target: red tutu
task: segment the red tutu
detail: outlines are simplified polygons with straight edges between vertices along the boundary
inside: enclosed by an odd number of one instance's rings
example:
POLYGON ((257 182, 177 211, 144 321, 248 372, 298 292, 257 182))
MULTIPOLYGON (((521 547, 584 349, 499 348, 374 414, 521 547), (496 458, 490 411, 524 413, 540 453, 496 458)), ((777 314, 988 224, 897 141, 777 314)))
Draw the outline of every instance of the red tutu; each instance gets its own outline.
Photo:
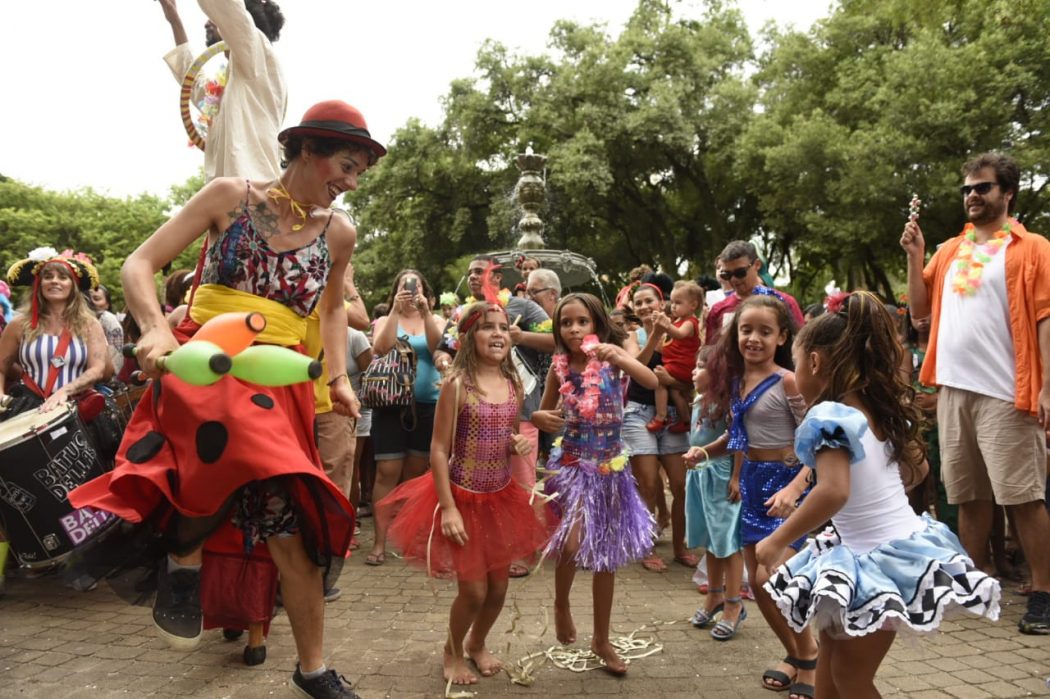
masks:
POLYGON ((491 492, 475 492, 451 485, 453 497, 463 521, 468 541, 463 547, 442 535, 436 485, 430 472, 401 484, 376 505, 376 517, 394 518, 388 530, 388 538, 410 563, 427 567, 428 542, 430 555, 429 572, 434 575, 453 572, 459 580, 472 581, 485 579, 488 573, 507 569, 513 561, 535 559, 537 551, 543 547, 554 528, 529 503, 528 493, 513 480, 500 490, 491 492))

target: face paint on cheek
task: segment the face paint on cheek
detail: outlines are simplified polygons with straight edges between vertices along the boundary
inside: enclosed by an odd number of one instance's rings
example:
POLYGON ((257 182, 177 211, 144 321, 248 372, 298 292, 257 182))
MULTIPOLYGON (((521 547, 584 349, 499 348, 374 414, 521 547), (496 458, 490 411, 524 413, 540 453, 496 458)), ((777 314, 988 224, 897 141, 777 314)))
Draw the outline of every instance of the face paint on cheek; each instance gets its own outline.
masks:
POLYGON ((321 157, 316 160, 316 170, 319 176, 323 180, 331 179, 336 169, 330 157, 321 157))

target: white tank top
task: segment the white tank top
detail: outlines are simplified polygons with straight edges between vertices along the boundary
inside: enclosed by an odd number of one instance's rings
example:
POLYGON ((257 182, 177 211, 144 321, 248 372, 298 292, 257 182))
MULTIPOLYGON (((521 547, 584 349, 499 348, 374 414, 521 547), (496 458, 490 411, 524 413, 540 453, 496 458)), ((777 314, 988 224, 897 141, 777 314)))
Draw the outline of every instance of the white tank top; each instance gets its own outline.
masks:
MULTIPOLYGON (((60 337, 55 335, 42 334, 30 342, 22 341, 19 348, 19 362, 28 376, 43 390, 45 387, 51 366, 51 359, 59 342, 60 337)), ((80 338, 73 336, 62 358, 63 363, 59 370, 52 392, 80 377, 87 367, 88 353, 86 343, 80 338)))

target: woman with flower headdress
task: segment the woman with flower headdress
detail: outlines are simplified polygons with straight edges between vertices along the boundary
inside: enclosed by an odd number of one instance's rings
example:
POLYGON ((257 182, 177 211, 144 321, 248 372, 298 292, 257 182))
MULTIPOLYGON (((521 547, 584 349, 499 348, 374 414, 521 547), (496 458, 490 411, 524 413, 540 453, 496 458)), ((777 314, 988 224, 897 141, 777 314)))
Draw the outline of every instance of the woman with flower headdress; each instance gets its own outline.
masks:
POLYGON ((86 292, 98 284, 97 272, 91 263, 81 259, 60 255, 52 248, 38 248, 9 268, 7 278, 10 285, 32 287, 25 312, 11 321, 0 337, 0 401, 9 393, 29 398, 23 403, 27 408, 40 403, 42 411, 48 411, 64 403, 104 378, 106 367, 106 342, 103 330, 81 292, 86 292), (6 375, 16 362, 23 372, 20 386, 8 388, 6 375))

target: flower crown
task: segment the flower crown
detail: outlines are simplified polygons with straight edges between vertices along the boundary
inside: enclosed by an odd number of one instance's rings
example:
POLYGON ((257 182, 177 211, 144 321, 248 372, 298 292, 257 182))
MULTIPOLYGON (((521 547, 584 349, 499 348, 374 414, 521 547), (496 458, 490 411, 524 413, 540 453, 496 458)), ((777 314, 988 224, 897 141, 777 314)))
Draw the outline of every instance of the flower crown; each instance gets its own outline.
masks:
POLYGON ((31 251, 26 258, 12 264, 7 273, 7 281, 14 286, 32 286, 33 292, 31 299, 31 327, 36 328, 39 321, 39 306, 36 292, 40 283, 40 273, 47 264, 54 263, 61 264, 67 269, 81 291, 86 292, 99 286, 100 282, 98 272, 87 255, 67 250, 60 254, 53 247, 40 247, 31 251))

